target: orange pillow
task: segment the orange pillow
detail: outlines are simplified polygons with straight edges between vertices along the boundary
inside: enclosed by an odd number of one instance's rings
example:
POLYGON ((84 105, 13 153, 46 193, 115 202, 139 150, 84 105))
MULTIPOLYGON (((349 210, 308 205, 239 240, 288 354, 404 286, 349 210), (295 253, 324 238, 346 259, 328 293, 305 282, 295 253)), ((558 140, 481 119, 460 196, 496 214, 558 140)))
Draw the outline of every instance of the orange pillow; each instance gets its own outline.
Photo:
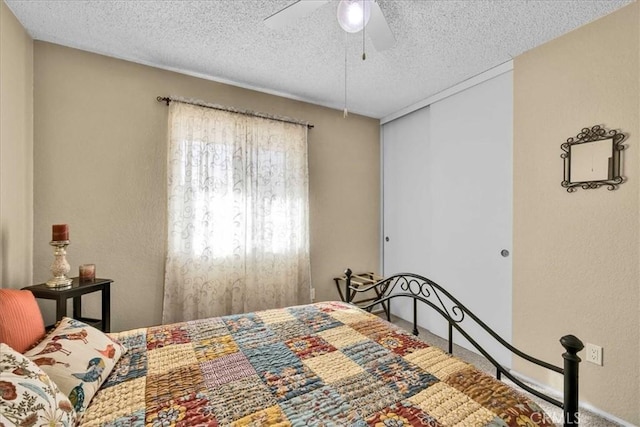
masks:
POLYGON ((0 289, 0 342, 4 342, 18 352, 23 353, 37 343, 45 335, 44 321, 38 305, 32 293, 28 290, 8 289, 0 289))

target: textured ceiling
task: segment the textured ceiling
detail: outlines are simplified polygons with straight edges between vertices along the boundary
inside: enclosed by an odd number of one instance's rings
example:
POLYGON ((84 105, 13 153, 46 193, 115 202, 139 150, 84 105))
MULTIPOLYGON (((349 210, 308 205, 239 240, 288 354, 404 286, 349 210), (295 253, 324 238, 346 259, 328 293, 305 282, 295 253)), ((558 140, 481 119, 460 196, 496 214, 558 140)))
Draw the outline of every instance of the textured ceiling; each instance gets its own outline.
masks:
POLYGON ((363 40, 362 33, 345 35, 335 18, 337 1, 332 1, 281 30, 273 30, 264 25, 263 19, 293 2, 289 0, 132 1, 70 1, 4 0, 34 39, 41 40, 200 76, 340 109, 345 105, 345 47, 347 54, 347 104, 349 111, 377 118, 389 115, 486 70, 505 62, 530 49, 620 8, 634 0, 571 1, 555 0, 528 0, 404 1, 378 0, 396 39, 395 47, 378 53, 366 39, 367 60, 361 60, 363 40))

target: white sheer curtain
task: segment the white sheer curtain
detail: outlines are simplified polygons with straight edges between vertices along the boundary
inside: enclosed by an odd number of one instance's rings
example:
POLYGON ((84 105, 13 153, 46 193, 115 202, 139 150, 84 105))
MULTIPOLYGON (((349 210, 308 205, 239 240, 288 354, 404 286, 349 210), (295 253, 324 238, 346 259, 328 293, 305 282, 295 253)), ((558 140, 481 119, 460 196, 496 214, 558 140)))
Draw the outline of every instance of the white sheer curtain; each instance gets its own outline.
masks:
POLYGON ((310 299, 310 276, 308 222, 307 126, 201 107, 173 101, 169 108, 168 198, 168 239, 164 289, 163 323, 167 323, 307 303, 310 299))

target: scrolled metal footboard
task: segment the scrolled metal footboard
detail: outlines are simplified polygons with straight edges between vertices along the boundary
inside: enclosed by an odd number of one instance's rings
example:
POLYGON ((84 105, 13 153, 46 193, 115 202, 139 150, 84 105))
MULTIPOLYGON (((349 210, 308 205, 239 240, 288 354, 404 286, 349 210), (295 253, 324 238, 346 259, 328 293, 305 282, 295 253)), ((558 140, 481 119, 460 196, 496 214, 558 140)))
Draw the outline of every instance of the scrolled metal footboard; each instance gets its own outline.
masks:
POLYGON ((416 274, 408 273, 397 274, 373 284, 356 288, 351 286, 351 279, 352 271, 348 268, 345 272, 345 289, 346 301, 350 302, 351 292, 366 292, 376 287, 384 290, 379 298, 360 308, 368 309, 381 302, 386 302, 398 297, 410 297, 413 301, 413 334, 418 336, 417 321, 417 300, 425 303, 441 315, 448 322, 448 353, 453 354, 453 332, 454 328, 475 347, 486 358, 496 367, 496 376, 499 380, 503 374, 521 388, 546 401, 563 409, 564 417, 564 426, 577 426, 579 421, 578 408, 578 370, 581 359, 576 354, 584 348, 583 342, 573 335, 563 336, 559 341, 566 351, 562 356, 564 360, 564 367, 562 368, 533 357, 516 348, 506 341, 441 286, 427 278, 416 274), (461 324, 467 316, 501 345, 517 356, 529 362, 563 375, 564 381, 564 390, 563 401, 558 400, 531 387, 513 375, 508 369, 504 367, 462 328, 461 324), (396 287, 399 292, 393 293, 396 287))

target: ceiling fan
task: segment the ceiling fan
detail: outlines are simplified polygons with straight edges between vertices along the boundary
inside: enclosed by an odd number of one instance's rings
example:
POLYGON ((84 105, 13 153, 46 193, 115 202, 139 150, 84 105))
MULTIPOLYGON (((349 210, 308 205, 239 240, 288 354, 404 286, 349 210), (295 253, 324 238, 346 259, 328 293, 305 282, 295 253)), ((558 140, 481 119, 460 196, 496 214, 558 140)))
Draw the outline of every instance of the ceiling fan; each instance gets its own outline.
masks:
MULTIPOLYGON (((391 47, 395 44, 395 38, 387 22, 377 1, 373 0, 340 0, 337 9, 337 18, 340 25, 346 32, 353 33, 359 32, 366 27, 366 32, 370 37, 373 44, 377 51, 382 51, 391 47)), ((279 29, 294 22, 299 19, 308 15, 331 0, 299 0, 264 19, 264 24, 273 29, 279 29)))

